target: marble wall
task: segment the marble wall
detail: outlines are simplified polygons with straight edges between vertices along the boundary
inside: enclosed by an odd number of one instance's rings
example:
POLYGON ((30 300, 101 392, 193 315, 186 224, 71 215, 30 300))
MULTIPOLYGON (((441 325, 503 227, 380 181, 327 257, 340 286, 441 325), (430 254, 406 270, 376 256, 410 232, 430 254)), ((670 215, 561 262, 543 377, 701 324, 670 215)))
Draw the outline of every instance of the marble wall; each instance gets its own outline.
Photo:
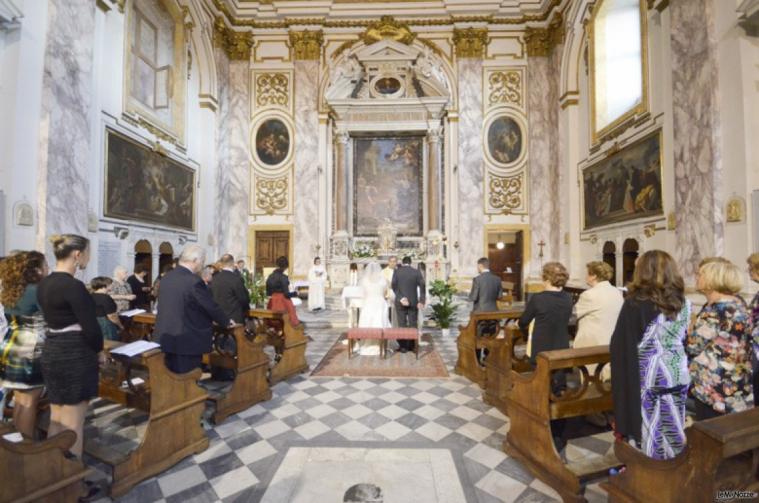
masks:
POLYGON ((45 249, 47 237, 56 233, 73 233, 87 235, 90 204, 88 196, 91 149, 92 108, 94 99, 93 60, 96 3, 89 0, 50 0, 48 4, 48 22, 44 61, 39 139, 39 187, 38 191, 39 223, 37 234, 37 248, 45 249))
POLYGON ((221 50, 217 48, 216 55, 219 80, 219 99, 217 144, 218 170, 216 176, 216 218, 214 226, 216 239, 215 247, 217 255, 227 252, 237 257, 247 257, 247 230, 249 207, 250 177, 249 134, 249 61, 230 61, 221 50))
MULTIPOLYGON (((552 57, 529 57, 527 71, 529 139, 530 166, 529 171, 529 207, 531 230, 531 239, 530 276, 540 276, 541 264, 539 243, 544 242, 542 263, 561 259, 559 247, 562 219, 566 220, 566 215, 561 215, 560 190, 558 111, 559 75, 552 57)), ((555 49, 553 54, 561 54, 561 50, 555 49)))
POLYGON ((319 130, 317 106, 318 102, 318 88, 319 60, 295 60, 294 67, 295 111, 294 115, 295 129, 294 162, 295 179, 294 184, 294 215, 295 223, 294 264, 293 275, 298 276, 306 276, 320 239, 320 233, 325 229, 319 229, 319 181, 320 173, 319 158, 319 130))
POLYGON ((482 79, 483 65, 481 59, 471 58, 463 58, 458 61, 459 106, 458 149, 458 226, 457 239, 460 245, 459 252, 459 275, 476 275, 476 262, 481 256, 484 244, 484 219, 483 188, 484 166, 482 142, 483 109, 482 102, 482 79))
POLYGON ((674 141, 675 203, 677 247, 675 253, 687 279, 693 281, 699 261, 704 257, 723 253, 724 226, 721 213, 722 201, 720 182, 722 174, 722 165, 720 141, 721 127, 719 115, 717 40, 714 22, 714 0, 672 0, 670 4, 672 81, 673 89, 672 98, 674 141))

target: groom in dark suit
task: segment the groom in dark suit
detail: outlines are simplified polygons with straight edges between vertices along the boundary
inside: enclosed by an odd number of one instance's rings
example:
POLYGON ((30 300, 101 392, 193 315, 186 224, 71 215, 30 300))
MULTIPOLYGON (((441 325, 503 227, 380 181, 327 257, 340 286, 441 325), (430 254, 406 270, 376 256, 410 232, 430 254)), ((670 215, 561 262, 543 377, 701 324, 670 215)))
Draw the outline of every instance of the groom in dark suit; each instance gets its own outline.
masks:
MULTIPOLYGON (((411 267, 411 261, 410 257, 404 257, 402 261, 402 266, 396 270, 393 276, 391 287, 395 294, 395 304, 398 315, 399 326, 403 328, 417 328, 419 309, 423 309, 426 298, 425 281, 420 271, 411 267)), ((400 352, 403 353, 414 349, 415 341, 405 340, 399 340, 400 352)))

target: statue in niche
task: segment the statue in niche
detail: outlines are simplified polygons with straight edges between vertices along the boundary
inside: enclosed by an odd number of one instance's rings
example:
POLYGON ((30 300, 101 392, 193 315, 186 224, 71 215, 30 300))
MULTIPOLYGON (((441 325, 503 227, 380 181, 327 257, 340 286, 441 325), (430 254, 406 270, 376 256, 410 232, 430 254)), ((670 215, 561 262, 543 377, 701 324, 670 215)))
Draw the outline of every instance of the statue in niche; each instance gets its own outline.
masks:
POLYGON ((363 72, 363 67, 354 54, 349 50, 339 63, 334 66, 330 73, 330 82, 329 89, 326 94, 330 97, 335 98, 348 96, 362 76, 363 72))
POLYGON ((417 73, 425 79, 433 79, 447 91, 448 91, 448 87, 447 80, 441 66, 437 64, 432 56, 432 52, 429 47, 425 46, 422 52, 416 61, 414 67, 417 73))

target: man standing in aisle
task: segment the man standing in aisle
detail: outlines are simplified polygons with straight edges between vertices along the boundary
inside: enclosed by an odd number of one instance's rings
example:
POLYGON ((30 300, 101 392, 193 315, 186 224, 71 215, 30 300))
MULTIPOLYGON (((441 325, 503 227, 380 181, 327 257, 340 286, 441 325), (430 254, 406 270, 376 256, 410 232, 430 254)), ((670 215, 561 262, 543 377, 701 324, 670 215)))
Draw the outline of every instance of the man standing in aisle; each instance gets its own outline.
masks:
MULTIPOLYGON (((396 310, 398 314, 399 324, 400 328, 417 328, 419 310, 424 308, 424 304, 426 299, 425 282, 423 277, 420 271, 411 267, 411 257, 404 257, 402 261, 402 267, 396 270, 391 283, 395 296, 395 302, 396 310)), ((415 342, 410 340, 399 340, 400 352, 403 353, 414 349, 415 342)))

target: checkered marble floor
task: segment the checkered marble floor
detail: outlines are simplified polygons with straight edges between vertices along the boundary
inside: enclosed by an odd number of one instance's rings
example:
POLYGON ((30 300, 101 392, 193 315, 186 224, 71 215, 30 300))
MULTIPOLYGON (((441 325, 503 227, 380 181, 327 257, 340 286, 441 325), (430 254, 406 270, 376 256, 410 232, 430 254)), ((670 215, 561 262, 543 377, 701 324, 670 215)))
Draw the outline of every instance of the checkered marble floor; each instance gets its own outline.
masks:
MULTIPOLYGON (((518 462, 503 453, 501 446, 508 428, 508 419, 495 409, 483 403, 479 387, 452 372, 457 357, 454 332, 444 340, 438 331, 433 336, 434 344, 448 366, 451 377, 445 379, 313 378, 307 373, 272 387, 273 398, 229 418, 221 425, 207 429, 211 447, 201 454, 187 458, 161 475, 143 482, 117 501, 128 502, 256 502, 261 500, 290 447, 333 447, 447 449, 451 452, 468 503, 561 501, 556 493, 534 477, 518 462)), ((312 370, 336 340, 342 330, 339 326, 345 319, 345 313, 327 311, 314 314, 304 312, 302 318, 307 324, 307 334, 314 340, 309 342, 307 356, 312 370)), ((588 438, 568 446, 567 455, 571 460, 592 453, 602 455, 612 447, 609 435, 588 438)), ((590 486, 585 494, 591 502, 606 501, 606 494, 596 486, 590 486)), ((101 471, 103 466, 93 462, 92 466, 101 471)))

